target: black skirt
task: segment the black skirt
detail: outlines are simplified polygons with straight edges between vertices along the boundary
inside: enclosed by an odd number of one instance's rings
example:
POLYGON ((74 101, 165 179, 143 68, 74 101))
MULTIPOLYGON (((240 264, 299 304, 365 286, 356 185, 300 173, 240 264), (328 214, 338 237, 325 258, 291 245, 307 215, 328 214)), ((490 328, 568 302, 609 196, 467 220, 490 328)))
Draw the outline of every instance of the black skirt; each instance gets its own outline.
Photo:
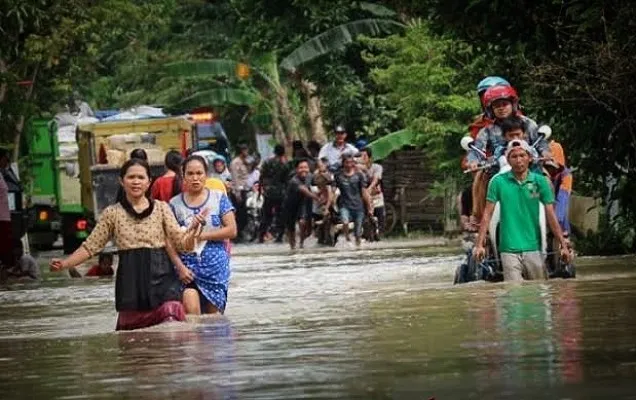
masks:
POLYGON ((181 301, 182 295, 182 288, 176 272, 164 248, 140 248, 128 250, 119 251, 119 261, 116 279, 115 295, 116 311, 148 311, 156 308, 165 302, 174 300, 181 301))

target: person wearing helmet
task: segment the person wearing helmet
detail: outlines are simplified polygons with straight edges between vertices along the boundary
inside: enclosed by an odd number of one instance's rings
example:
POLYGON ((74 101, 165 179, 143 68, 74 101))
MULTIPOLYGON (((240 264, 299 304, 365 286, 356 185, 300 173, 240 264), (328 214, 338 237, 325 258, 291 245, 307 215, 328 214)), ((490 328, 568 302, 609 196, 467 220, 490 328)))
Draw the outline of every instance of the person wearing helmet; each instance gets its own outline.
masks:
MULTIPOLYGON (((495 86, 486 90, 483 96, 483 103, 485 107, 485 111, 493 120, 492 124, 486 126, 480 130, 475 139, 475 147, 483 151, 492 152, 496 147, 506 145, 501 130, 502 121, 511 116, 517 116, 522 119, 526 127, 526 133, 531 143, 535 143, 539 138, 538 129, 536 122, 520 113, 518 109, 519 99, 517 92, 512 86, 495 86)), ((475 170, 480 159, 479 153, 472 149, 468 154, 468 162, 471 169, 475 170)), ((549 147, 546 139, 542 139, 538 142, 537 149, 541 155, 549 157, 549 147)))
MULTIPOLYGON (((468 129, 471 137, 475 139, 480 130, 485 127, 490 125, 494 122, 486 112, 483 100, 484 93, 491 87, 496 86, 511 86, 509 82, 503 78, 496 76, 488 76, 480 81, 477 86, 476 90, 480 103, 482 109, 482 113, 474 119, 474 121, 470 124, 468 129)), ((461 168, 464 170, 468 168, 468 163, 467 158, 464 154, 461 161, 461 168)))
MULTIPOLYGON (((521 114, 518 109, 519 98, 515 89, 510 86, 494 86, 487 89, 482 97, 486 112, 494 121, 480 130, 474 142, 474 147, 492 155, 498 147, 506 145, 501 126, 508 117, 515 116, 522 120, 525 127, 525 132, 530 143, 535 143, 538 139, 537 150, 543 157, 550 158, 549 146, 544 137, 539 140, 538 127, 535 121, 521 114)), ((488 182, 489 176, 484 171, 480 171, 474 175, 473 186, 473 216, 478 222, 481 218, 483 210, 481 206, 488 182)), ((468 168, 474 171, 478 168, 480 157, 478 151, 471 149, 467 155, 468 168)))
MULTIPOLYGON (((223 183, 224 187, 224 191, 229 191, 230 189, 232 178, 230 171, 228 170, 225 157, 217 154, 212 160, 212 166, 211 170, 210 177, 214 179, 219 180, 223 183)), ((212 187, 208 189, 213 189, 212 187)))
POLYGON ((355 146, 359 151, 363 150, 368 144, 368 140, 363 138, 361 138, 356 141, 355 146))
POLYGON ((334 129, 335 133, 335 140, 324 145, 320 151, 318 159, 326 158, 330 169, 336 169, 341 164, 342 156, 345 155, 354 155, 358 153, 356 147, 351 144, 346 142, 347 136, 347 132, 343 125, 339 125, 334 129))

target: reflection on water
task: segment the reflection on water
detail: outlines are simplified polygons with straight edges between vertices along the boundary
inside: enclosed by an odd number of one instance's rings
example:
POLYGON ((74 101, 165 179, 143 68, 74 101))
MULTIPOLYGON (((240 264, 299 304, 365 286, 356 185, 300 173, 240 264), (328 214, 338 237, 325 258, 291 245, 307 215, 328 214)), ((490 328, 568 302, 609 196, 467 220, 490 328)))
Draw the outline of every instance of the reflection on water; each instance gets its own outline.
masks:
POLYGON ((604 261, 578 270, 580 279, 514 285, 478 283, 459 286, 450 285, 458 256, 433 256, 418 249, 369 249, 344 254, 336 252, 234 257, 234 273, 226 318, 209 317, 187 323, 166 324, 143 331, 114 333, 113 284, 112 280, 75 280, 53 277, 38 285, 14 285, 0 290, 0 399, 56 398, 61 399, 100 398, 129 399, 340 398, 631 398, 636 370, 636 277, 633 259, 624 259, 616 266, 604 261))

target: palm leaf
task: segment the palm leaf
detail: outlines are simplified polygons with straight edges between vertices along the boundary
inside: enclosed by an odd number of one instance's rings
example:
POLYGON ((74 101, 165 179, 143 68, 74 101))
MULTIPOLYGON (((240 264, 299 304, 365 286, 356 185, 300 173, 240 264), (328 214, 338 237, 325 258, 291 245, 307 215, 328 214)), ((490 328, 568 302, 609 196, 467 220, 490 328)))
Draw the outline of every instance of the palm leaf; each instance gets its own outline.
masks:
POLYGON ((369 13, 376 17, 387 18, 394 18, 397 14, 395 11, 389 8, 382 5, 368 2, 361 1, 358 5, 360 9, 369 13))
POLYGON ((188 97, 174 105, 174 107, 183 108, 192 108, 201 106, 243 105, 251 106, 257 103, 261 98, 260 93, 251 90, 230 88, 215 88, 195 93, 194 95, 188 97))
POLYGON ((363 19, 340 25, 314 37, 304 43, 289 54, 280 64, 280 68, 288 71, 293 72, 302 64, 335 50, 343 48, 346 45, 353 42, 359 35, 376 36, 393 32, 398 28, 404 28, 404 25, 396 21, 383 19, 363 19))
POLYGON ((407 129, 403 129, 389 134, 378 139, 370 143, 368 146, 372 151, 374 160, 379 161, 389 156, 393 152, 399 150, 405 146, 412 146, 416 145, 416 134, 414 131, 407 129))
POLYGON ((237 61, 226 59, 206 59, 204 60, 199 60, 171 63, 164 66, 164 71, 171 76, 188 77, 208 76, 209 77, 235 77, 238 63, 237 61))

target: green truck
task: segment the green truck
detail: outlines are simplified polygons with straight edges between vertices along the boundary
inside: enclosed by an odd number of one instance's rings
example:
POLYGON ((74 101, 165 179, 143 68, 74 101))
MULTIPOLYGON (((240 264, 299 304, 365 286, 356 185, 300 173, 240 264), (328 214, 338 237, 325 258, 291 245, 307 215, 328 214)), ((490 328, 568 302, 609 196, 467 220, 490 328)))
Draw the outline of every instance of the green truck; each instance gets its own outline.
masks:
POLYGON ((31 246, 40 249, 49 249, 61 236, 63 244, 64 253, 68 254, 74 251, 89 234, 91 222, 82 206, 77 147, 75 136, 76 124, 60 124, 57 119, 31 119, 25 132, 25 158, 24 167, 21 173, 24 182, 29 182, 26 186, 27 229, 31 246))

